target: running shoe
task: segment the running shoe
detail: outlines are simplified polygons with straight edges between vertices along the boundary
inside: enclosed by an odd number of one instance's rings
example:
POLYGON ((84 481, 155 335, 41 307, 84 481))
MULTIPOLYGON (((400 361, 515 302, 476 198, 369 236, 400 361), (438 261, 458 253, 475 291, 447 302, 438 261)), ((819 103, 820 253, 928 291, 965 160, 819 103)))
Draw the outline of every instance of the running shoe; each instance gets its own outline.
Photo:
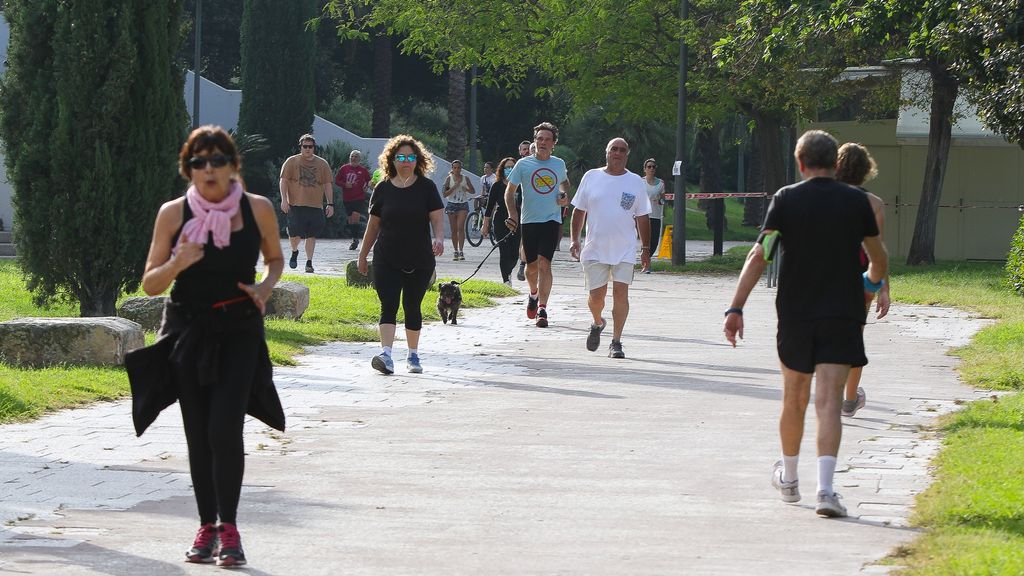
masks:
POLYGON ((358 248, 359 240, 357 239, 353 239, 349 246, 349 250, 354 250, 358 248))
POLYGON ((592 324, 586 342, 586 346, 587 350, 592 352, 597 350, 600 344, 600 339, 602 331, 606 328, 606 321, 602 320, 602 324, 598 326, 592 324))
POLYGON ((847 517, 847 511, 844 505, 840 502, 841 496, 834 492, 830 494, 824 491, 817 492, 817 502, 816 513, 821 516, 832 518, 843 517, 847 517))
POLYGON ((621 359, 626 358, 620 341, 612 340, 609 347, 609 351, 608 355, 610 358, 621 359))
POLYGON ((307 260, 305 266, 305 272, 308 273, 314 273, 314 269, 311 260, 307 260))
POLYGON ((220 545, 216 555, 217 555, 216 565, 224 567, 240 566, 246 564, 246 559, 240 541, 240 536, 235 525, 228 523, 221 523, 218 528, 220 545))
POLYGON ((454 251, 453 254, 452 261, 459 261, 459 253, 458 251, 454 251))
POLYGON ((855 400, 844 400, 842 404, 842 416, 847 417, 853 417, 857 411, 865 406, 866 402, 866 393, 863 388, 858 386, 855 400))
POLYGON ((502 283, 505 283, 503 284, 509 287, 512 287, 512 283, 511 280, 506 280, 502 283))
POLYGON ((292 269, 296 269, 298 265, 298 258, 299 252, 299 250, 292 251, 291 256, 289 260, 289 267, 292 269))
POLYGON ((394 364, 390 355, 382 353, 372 358, 371 365, 373 368, 386 375, 391 375, 394 371, 394 364))
POLYGON ((528 299, 526 310, 526 314, 528 319, 535 319, 537 316, 537 312, 539 304, 538 300, 539 299, 531 295, 527 297, 528 299))
POLYGON ((541 307, 536 313, 536 326, 540 328, 544 328, 548 326, 548 318, 546 308, 541 307))
POLYGON ((418 374, 423 372, 423 369, 421 365, 417 354, 410 354, 407 358, 407 369, 409 373, 414 373, 418 374))
POLYGON ((190 550, 186 552, 186 561, 193 563, 208 563, 214 561, 213 552, 217 545, 217 529, 213 523, 208 523, 202 525, 199 529, 190 550))
POLYGON ((525 263, 521 262, 518 269, 517 276, 517 280, 521 281, 525 281, 526 280, 525 273, 525 263))
POLYGON ((799 490, 799 481, 783 482, 783 476, 784 464, 780 459, 774 463, 771 484, 779 491, 782 501, 789 503, 793 503, 798 502, 801 498, 799 490))

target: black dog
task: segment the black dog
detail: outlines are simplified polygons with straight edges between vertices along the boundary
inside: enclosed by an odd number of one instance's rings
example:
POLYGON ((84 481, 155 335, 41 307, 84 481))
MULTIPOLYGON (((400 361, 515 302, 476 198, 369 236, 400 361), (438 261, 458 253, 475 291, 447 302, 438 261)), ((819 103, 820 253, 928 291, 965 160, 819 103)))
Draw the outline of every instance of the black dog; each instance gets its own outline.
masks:
POLYGON ((452 325, 457 325, 457 314, 462 302, 461 288, 456 281, 440 283, 438 287, 439 294, 437 300, 437 309, 444 324, 447 324, 450 318, 452 325))

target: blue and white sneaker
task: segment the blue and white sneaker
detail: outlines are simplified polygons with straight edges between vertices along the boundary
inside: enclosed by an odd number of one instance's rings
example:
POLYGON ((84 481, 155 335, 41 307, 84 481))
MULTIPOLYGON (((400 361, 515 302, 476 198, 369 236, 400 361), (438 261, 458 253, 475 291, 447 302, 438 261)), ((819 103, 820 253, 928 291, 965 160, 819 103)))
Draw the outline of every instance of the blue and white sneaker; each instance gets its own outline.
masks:
POLYGON ((388 376, 394 372, 394 364, 390 355, 382 353, 372 358, 371 367, 388 376))
POLYGON ((410 354, 407 359, 407 366, 408 372, 418 374, 423 372, 423 369, 421 365, 417 354, 410 354))

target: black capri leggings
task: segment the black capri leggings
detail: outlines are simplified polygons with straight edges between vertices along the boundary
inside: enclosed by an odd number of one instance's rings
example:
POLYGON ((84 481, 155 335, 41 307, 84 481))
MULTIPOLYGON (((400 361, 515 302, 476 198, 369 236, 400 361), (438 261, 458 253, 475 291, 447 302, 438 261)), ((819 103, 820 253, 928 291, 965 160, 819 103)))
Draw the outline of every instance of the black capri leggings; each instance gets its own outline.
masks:
POLYGON ((404 313, 404 323, 407 330, 419 331, 422 326, 422 317, 421 304, 434 272, 433 268, 414 269, 410 271, 406 271, 388 266, 382 259, 376 259, 373 267, 374 285, 381 304, 381 312, 379 324, 396 324, 400 298, 404 313))

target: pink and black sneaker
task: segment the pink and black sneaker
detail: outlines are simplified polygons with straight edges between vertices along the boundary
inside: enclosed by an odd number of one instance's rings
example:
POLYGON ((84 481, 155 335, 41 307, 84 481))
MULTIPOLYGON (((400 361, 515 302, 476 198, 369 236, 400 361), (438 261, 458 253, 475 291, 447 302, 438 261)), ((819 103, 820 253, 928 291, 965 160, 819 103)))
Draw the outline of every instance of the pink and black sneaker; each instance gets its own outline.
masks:
POLYGON ((194 563, 208 563, 214 561, 213 555, 217 542, 218 531, 213 523, 206 523, 200 527, 190 550, 186 551, 186 561, 194 563))
POLYGON ((240 536, 235 525, 230 523, 221 523, 218 527, 220 545, 216 553, 216 565, 224 567, 240 566, 246 564, 246 559, 240 541, 240 536))

